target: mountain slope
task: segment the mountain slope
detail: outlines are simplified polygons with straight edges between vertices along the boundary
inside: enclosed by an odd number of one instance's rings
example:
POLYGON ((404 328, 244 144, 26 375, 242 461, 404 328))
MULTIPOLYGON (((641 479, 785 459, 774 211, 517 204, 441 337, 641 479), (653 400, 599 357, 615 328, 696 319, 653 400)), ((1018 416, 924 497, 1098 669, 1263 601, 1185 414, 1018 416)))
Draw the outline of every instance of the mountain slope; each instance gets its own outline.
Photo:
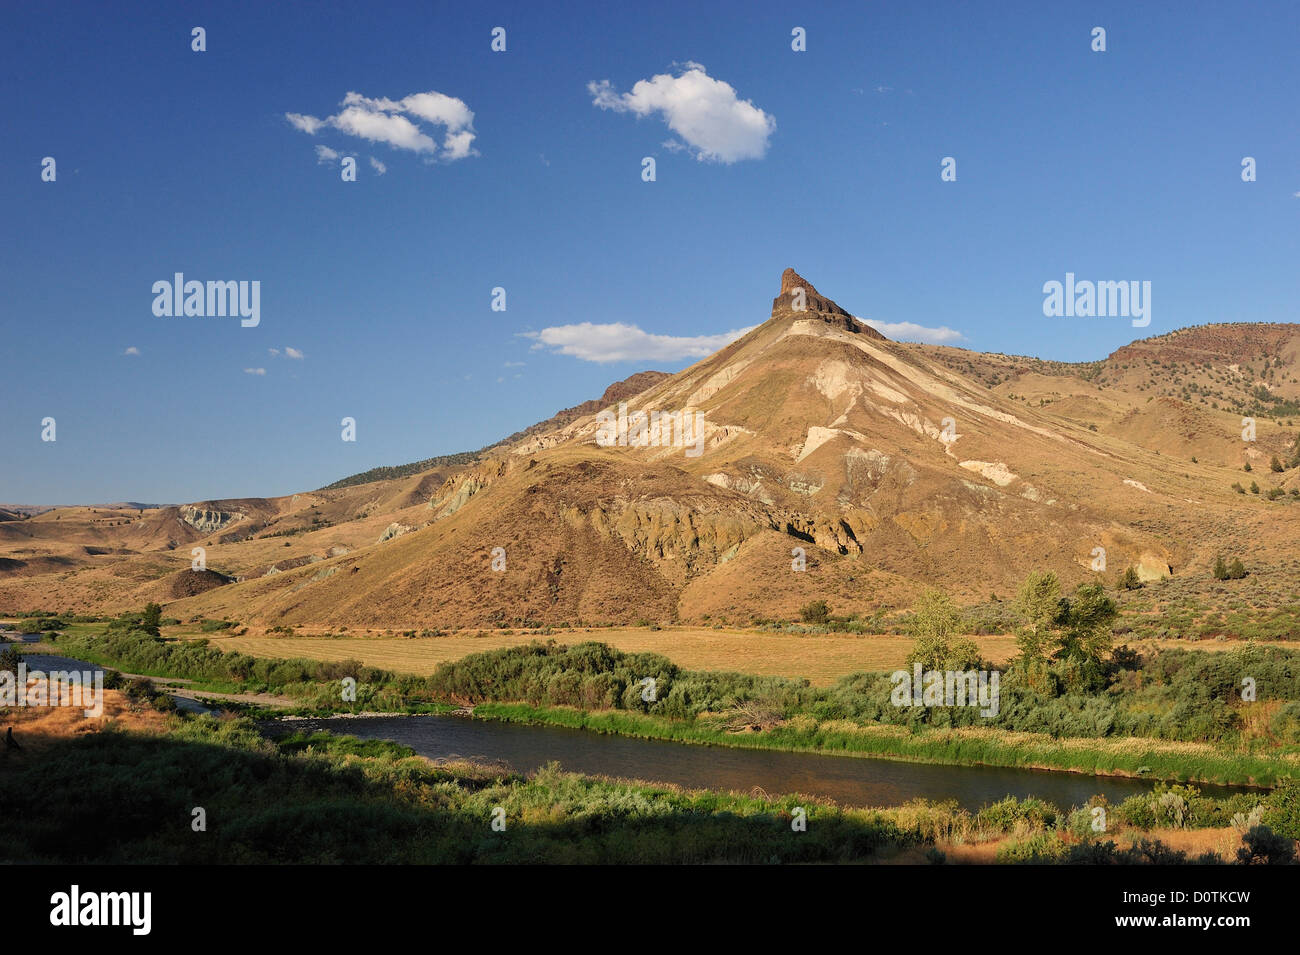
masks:
MULTIPOLYGON (((639 375, 484 452, 476 462, 379 482, 265 501, 221 502, 160 511, 128 541, 167 539, 177 552, 101 556, 47 589, 80 606, 171 598, 200 588, 175 584, 193 545, 205 546, 210 567, 236 580, 173 601, 169 615, 237 618, 251 623, 393 628, 790 617, 801 604, 821 596, 842 613, 905 605, 925 586, 941 585, 968 601, 1009 594, 1030 570, 1052 569, 1069 584, 1099 577, 1093 562, 1104 549, 1107 580, 1130 565, 1145 579, 1204 574, 1218 553, 1249 553, 1262 573, 1293 587, 1299 569, 1290 556, 1300 508, 1232 489, 1249 461, 1263 491, 1300 485, 1300 469, 1268 470, 1273 455, 1290 462, 1297 446, 1283 418, 1260 417, 1256 442, 1241 441, 1241 409, 1158 393, 1178 384, 1134 369, 1177 366, 1179 375, 1209 381, 1245 367, 1285 402, 1296 373, 1295 326, 1214 326, 1127 346, 1105 361, 1071 365, 889 341, 787 269, 767 322, 677 375, 639 375), (1246 361, 1256 347, 1268 360, 1246 361)), ((0 575, 0 607, 32 593, 8 584, 21 570, 0 575)), ((48 585, 56 568, 46 566, 30 579, 48 585)), ((50 526, 52 514, 33 519, 11 527, 50 526)))

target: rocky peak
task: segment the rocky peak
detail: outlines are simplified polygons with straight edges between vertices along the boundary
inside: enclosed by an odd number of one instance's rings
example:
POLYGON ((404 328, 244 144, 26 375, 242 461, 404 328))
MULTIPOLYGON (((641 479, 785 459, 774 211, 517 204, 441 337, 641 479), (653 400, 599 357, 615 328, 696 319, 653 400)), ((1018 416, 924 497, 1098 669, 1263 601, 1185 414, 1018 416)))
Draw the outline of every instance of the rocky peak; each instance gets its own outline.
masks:
POLYGON ((812 284, 799 275, 793 268, 786 268, 782 274, 781 287, 780 291, 783 295, 799 287, 804 288, 806 292, 815 295, 816 291, 812 284))
POLYGON ((885 338, 874 329, 860 322, 833 301, 819 294, 813 285, 802 277, 793 268, 788 268, 782 273, 781 290, 773 304, 772 318, 819 319, 829 324, 837 325, 847 331, 879 339, 885 338))

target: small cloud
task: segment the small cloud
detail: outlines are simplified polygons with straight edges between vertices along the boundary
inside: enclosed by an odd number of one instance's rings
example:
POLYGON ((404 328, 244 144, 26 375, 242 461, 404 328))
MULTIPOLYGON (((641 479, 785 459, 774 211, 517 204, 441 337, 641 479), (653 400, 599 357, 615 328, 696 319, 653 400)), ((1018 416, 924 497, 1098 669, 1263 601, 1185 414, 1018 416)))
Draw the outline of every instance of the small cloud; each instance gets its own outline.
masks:
POLYGON ((340 154, 336 151, 324 145, 317 144, 315 148, 318 164, 323 164, 330 163, 338 159, 340 154))
POLYGON ((520 361, 507 361, 503 363, 503 367, 524 367, 527 363, 520 361))
POLYGON ((325 125, 324 121, 314 117, 296 113, 286 113, 285 115, 289 122, 296 128, 311 135, 315 135, 321 126, 325 125))
POLYGON ((268 348, 268 353, 273 357, 278 357, 280 354, 280 350, 277 348, 268 348))
POLYGON ((878 94, 884 94, 894 91, 893 87, 881 85, 873 86, 873 91, 878 94))
MULTIPOLYGON (((453 161, 477 154, 472 146, 476 134, 473 129, 474 114, 462 100, 434 91, 411 94, 400 100, 368 97, 350 90, 340 103, 341 111, 323 119, 298 113, 285 113, 285 119, 296 129, 313 136, 326 127, 367 141, 384 143, 392 148, 423 154, 430 160, 453 161), (440 148, 434 135, 443 136, 440 148)), ((376 169, 384 164, 372 159, 376 169)))
POLYGON ((709 76, 702 65, 692 62, 681 64, 679 75, 662 74, 638 81, 629 93, 617 93, 608 79, 588 83, 587 89, 593 98, 593 105, 601 109, 644 117, 657 114, 680 139, 674 143, 679 148, 689 148, 698 160, 731 163, 746 159, 760 159, 766 154, 769 140, 776 127, 775 119, 748 100, 740 100, 732 86, 709 76))
POLYGON ((546 158, 544 154, 539 154, 540 161, 546 166, 549 167, 551 166, 551 162, 546 158))
POLYGON ((129 346, 124 350, 123 355, 126 356, 140 356, 141 353, 137 346, 129 346))
POLYGON ((384 175, 387 171, 387 166, 382 162, 373 157, 369 157, 369 162, 371 166, 376 172, 380 176, 384 175))
POLYGON ((879 331, 889 339, 913 341, 931 344, 943 344, 964 340, 965 336, 960 332, 945 326, 936 328, 923 326, 913 322, 900 322, 892 323, 858 318, 859 321, 879 331))
POLYGON ((1296 198, 1300 198, 1300 191, 1296 191, 1298 192, 1293 193, 1293 197, 1296 198))
POLYGON ((519 333, 535 341, 534 349, 548 349, 554 353, 575 357, 585 361, 604 363, 629 360, 666 361, 705 357, 752 330, 753 326, 715 335, 687 337, 651 334, 634 325, 619 323, 596 324, 583 323, 549 327, 536 332, 519 333))
POLYGON ((260 376, 266 376, 266 369, 260 367, 258 368, 245 368, 244 371, 245 374, 260 376))
POLYGON ((296 348, 290 347, 286 347, 285 352, 286 357, 297 360, 302 360, 304 357, 304 353, 296 348))

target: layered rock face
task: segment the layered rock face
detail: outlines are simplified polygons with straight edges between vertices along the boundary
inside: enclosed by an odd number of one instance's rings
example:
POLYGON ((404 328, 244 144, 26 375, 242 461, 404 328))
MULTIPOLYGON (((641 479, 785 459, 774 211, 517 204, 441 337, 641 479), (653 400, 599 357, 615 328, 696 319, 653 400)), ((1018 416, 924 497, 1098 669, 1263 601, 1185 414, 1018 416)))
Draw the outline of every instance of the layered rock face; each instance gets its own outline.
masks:
POLYGON ((211 534, 245 518, 246 515, 242 512, 199 507, 192 505, 182 505, 179 509, 179 515, 180 519, 203 534, 211 534))
POLYGON ((791 317, 802 319, 820 319, 826 323, 838 326, 847 331, 877 339, 884 340, 884 336, 874 329, 860 322, 833 301, 819 294, 814 287, 791 268, 787 268, 783 274, 780 294, 773 301, 772 318, 791 317))

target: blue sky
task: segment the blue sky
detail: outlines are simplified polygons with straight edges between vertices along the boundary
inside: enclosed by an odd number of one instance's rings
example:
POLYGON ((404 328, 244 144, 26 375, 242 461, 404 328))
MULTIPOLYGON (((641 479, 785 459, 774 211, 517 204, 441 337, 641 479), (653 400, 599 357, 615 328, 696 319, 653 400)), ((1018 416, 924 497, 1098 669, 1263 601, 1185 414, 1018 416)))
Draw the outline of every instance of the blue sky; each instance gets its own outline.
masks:
POLYGON ((1296 121, 1297 4, 658 3, 645 5, 421 4, 134 4, 114 18, 99 4, 10 5, 0 12, 0 70, 7 96, 0 166, 0 339, 3 349, 0 503, 174 502, 304 491, 366 468, 479 447, 601 392, 608 383, 649 367, 673 372, 693 362, 682 339, 711 342, 765 319, 787 265, 863 319, 956 330, 964 347, 1078 361, 1099 358, 1135 337, 1213 321, 1294 321, 1300 289, 1300 126, 1296 121), (1152 325, 1134 330, 1125 318, 1044 318, 1042 285, 1070 271, 1082 278, 1152 282, 1152 325), (260 325, 244 329, 237 318, 155 317, 151 287, 180 270, 188 279, 260 281, 260 325), (561 330, 579 323, 634 326, 642 336, 615 329, 561 330), (339 440, 343 416, 357 419, 357 442, 339 440), (957 182, 940 181, 942 157, 957 159, 957 182), (357 158, 357 181, 341 181, 341 157, 357 158), (1242 157, 1256 157, 1258 181, 1241 181, 1242 157), (56 418, 57 442, 41 442, 42 418, 56 418), (793 27, 806 28, 807 52, 791 51, 793 27), (642 157, 656 158, 656 182, 641 181, 642 157), (489 49, 495 26, 506 28, 506 53, 489 49), (1093 27, 1106 28, 1106 53, 1091 51, 1093 27), (193 26, 206 29, 206 52, 191 51, 193 26), (492 288, 506 289, 506 311, 491 310, 492 288), (40 179, 45 156, 56 160, 56 181, 40 179))

